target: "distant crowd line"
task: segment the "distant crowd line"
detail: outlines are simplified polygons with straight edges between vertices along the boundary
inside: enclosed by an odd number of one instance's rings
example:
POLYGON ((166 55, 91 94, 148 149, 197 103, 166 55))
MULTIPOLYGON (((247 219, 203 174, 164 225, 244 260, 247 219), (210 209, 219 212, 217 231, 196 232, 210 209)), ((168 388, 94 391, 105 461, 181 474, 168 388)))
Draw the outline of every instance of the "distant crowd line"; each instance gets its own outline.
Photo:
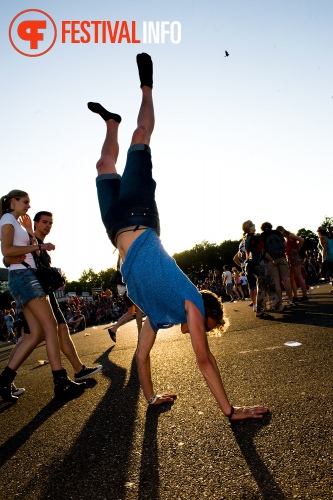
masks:
POLYGON ((296 235, 279 226, 274 230, 269 222, 264 222, 261 226, 261 234, 256 234, 255 226, 253 222, 249 220, 243 223, 243 237, 240 243, 239 248, 233 259, 236 266, 231 268, 224 264, 222 273, 217 269, 209 270, 207 277, 200 273, 191 273, 189 277, 199 290, 209 290, 222 297, 223 302, 243 300, 250 298, 253 309, 258 318, 269 318, 267 311, 283 312, 286 307, 292 307, 296 305, 298 301, 307 302, 311 286, 332 280, 333 286, 333 240, 325 227, 321 226, 317 230, 319 241, 317 248, 309 248, 309 243, 305 238, 296 235), (283 289, 289 302, 287 306, 282 303, 282 293, 283 289), (297 296, 300 289, 301 297, 297 296))

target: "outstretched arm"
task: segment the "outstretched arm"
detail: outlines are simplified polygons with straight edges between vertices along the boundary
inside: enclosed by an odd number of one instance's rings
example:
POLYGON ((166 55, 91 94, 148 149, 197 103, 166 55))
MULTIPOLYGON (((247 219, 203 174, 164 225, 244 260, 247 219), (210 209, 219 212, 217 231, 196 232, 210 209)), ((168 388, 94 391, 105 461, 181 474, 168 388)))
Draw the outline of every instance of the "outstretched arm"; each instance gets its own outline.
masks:
POLYGON ((156 334, 151 327, 148 317, 146 319, 139 336, 138 345, 136 355, 137 366, 140 383, 146 400, 152 404, 156 405, 168 402, 173 402, 176 397, 176 394, 169 394, 155 395, 151 376, 150 359, 150 352, 154 344, 156 338, 156 334))
POLYGON ((262 418, 263 414, 268 412, 268 408, 263 406, 235 407, 233 408, 230 404, 224 388, 219 370, 215 358, 209 349, 205 327, 201 313, 193 303, 189 301, 185 301, 185 307, 187 315, 188 325, 193 348, 195 353, 198 366, 205 379, 207 384, 216 400, 222 412, 232 420, 239 420, 249 418, 262 418))

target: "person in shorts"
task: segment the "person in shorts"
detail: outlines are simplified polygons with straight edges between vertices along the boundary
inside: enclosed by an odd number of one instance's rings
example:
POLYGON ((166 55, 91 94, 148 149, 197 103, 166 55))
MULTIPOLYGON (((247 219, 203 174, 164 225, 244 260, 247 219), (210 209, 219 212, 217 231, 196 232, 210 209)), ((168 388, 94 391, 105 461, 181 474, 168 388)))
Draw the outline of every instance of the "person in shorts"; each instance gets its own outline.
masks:
MULTIPOLYGON (((79 357, 69 331, 68 325, 60 308, 54 292, 50 291, 48 294, 49 301, 55 318, 57 323, 58 336, 60 348, 72 366, 74 371, 74 379, 76 382, 81 381, 96 374, 102 369, 102 365, 91 367, 84 365, 79 357)), ((53 225, 53 214, 48 211, 39 211, 34 217, 34 235, 38 244, 43 244, 45 239, 49 234, 53 225)), ((26 353, 27 358, 38 344, 45 339, 45 335, 43 330, 39 330, 37 335, 33 335, 34 341, 29 337, 30 348, 26 353)), ((28 339, 25 335, 30 335, 29 325, 24 320, 24 334, 22 339, 18 345, 12 351, 9 358, 9 362, 14 357, 18 348, 28 339)), ((6 266, 21 262, 26 258, 26 254, 16 257, 5 257, 4 262, 6 266)), ((49 254, 46 250, 42 250, 40 254, 40 258, 46 267, 51 267, 51 258, 49 254)), ((32 233, 32 225, 30 217, 27 215, 20 220, 22 225, 27 231, 32 233)), ((17 391, 14 395, 18 395, 17 391)))
POLYGON ((56 397, 71 397, 81 394, 85 387, 85 383, 77 383, 69 379, 66 371, 62 366, 57 330, 57 326, 48 297, 37 279, 35 273, 36 265, 33 258, 32 252, 52 251, 56 247, 51 243, 38 243, 34 236, 31 227, 28 233, 21 223, 27 216, 27 212, 30 207, 30 196, 23 190, 13 190, 0 199, 0 225, 1 249, 4 257, 16 257, 24 254, 25 258, 21 263, 10 264, 8 272, 8 284, 9 290, 18 308, 22 308, 32 333, 27 341, 19 344, 15 354, 0 375, 0 395, 4 400, 13 402, 17 400, 13 383, 18 368, 31 352, 31 347, 34 342, 34 338, 42 330, 45 336, 47 355, 51 366, 54 383, 54 392, 56 397))
POLYGON ((261 237, 264 242, 266 250, 266 255, 270 255, 271 259, 267 259, 268 268, 274 282, 276 292, 280 303, 282 303, 282 292, 281 281, 282 281, 287 295, 290 306, 295 306, 295 302, 293 302, 292 286, 290 280, 290 269, 286 258, 285 251, 286 245, 283 236, 280 231, 274 230, 272 228, 272 224, 268 222, 264 222, 261 226, 261 237), (281 240, 281 248, 280 252, 274 255, 268 247, 268 242, 271 235, 281 240))
POLYGON ((150 353, 155 341, 158 329, 169 327, 174 324, 181 324, 182 333, 189 332, 199 368, 202 373, 222 412, 231 420, 250 418, 261 418, 269 409, 263 406, 233 407, 228 400, 215 359, 209 349, 206 332, 224 323, 221 303, 216 295, 206 291, 201 295, 164 249, 159 238, 160 228, 155 196, 156 184, 152 177, 151 151, 149 145, 154 126, 154 110, 152 97, 153 77, 152 60, 148 54, 138 54, 137 59, 142 94, 142 98, 137 123, 128 153, 126 165, 122 177, 117 173, 116 165, 119 149, 117 135, 121 117, 108 111, 98 103, 88 103, 88 108, 105 119, 107 131, 100 158, 97 164, 98 176, 96 180, 101 216, 110 240, 118 250, 123 263, 120 270, 127 285, 129 297, 147 316, 139 337, 136 355, 139 378, 147 404, 154 405, 175 401, 176 394, 167 394, 157 395, 154 390, 151 376, 150 353))

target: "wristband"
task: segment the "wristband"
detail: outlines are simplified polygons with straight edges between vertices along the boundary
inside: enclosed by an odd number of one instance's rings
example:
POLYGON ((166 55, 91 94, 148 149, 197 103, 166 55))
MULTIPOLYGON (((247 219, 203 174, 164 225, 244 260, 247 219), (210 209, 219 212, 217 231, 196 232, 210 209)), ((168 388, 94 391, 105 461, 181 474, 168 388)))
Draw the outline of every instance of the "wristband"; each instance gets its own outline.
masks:
POLYGON ((39 251, 41 252, 42 251, 41 244, 38 244, 39 251))
POLYGON ((146 399, 146 400, 149 405, 153 405, 157 399, 157 395, 155 393, 150 399, 146 399))
POLYGON ((231 410, 229 414, 226 414, 226 416, 229 420, 230 422, 233 414, 234 414, 235 410, 235 409, 231 404, 231 410))

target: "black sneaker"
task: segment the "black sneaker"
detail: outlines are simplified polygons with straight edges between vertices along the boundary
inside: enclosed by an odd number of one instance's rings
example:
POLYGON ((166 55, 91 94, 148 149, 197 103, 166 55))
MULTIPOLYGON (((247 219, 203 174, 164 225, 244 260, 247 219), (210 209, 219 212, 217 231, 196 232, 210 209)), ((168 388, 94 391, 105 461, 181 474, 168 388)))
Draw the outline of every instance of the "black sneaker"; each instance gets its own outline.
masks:
POLYGON ((54 392, 56 398, 68 398, 75 397, 81 395, 86 387, 86 382, 77 383, 73 381, 66 377, 62 377, 55 380, 54 392))
POLYGON ((300 299, 300 302, 308 302, 309 300, 310 299, 306 296, 302 296, 300 299))
POLYGON ((15 384, 13 382, 11 385, 12 394, 17 397, 22 395, 23 393, 24 395, 25 389, 26 388, 16 388, 15 384))
POLYGON ((116 332, 113 332, 111 328, 109 328, 108 331, 109 334, 111 339, 112 339, 112 341, 116 343, 116 332))
POLYGON ((293 297, 292 301, 295 303, 297 303, 299 299, 297 298, 299 297, 293 297))
POLYGON ((17 401, 18 397, 12 394, 12 389, 11 384, 6 385, 8 386, 2 386, 0 383, 0 394, 3 400, 13 402, 17 401))
POLYGON ((102 369, 102 365, 98 365, 94 367, 89 367, 83 366, 83 368, 79 373, 75 374, 74 373, 75 382, 80 381, 85 379, 96 374, 97 373, 102 369))

